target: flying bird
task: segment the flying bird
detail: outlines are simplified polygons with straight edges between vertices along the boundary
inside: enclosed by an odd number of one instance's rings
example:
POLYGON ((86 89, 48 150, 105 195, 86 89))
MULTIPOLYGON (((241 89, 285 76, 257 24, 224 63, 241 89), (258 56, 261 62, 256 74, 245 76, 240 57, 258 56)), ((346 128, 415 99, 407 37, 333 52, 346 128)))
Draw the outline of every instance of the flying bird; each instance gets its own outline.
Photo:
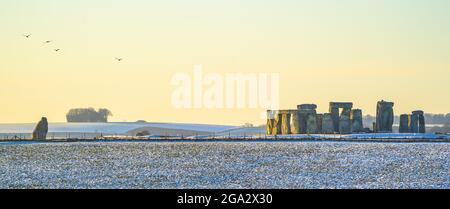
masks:
POLYGON ((60 49, 54 49, 55 53, 56 52, 60 51, 60 49))
POLYGON ((44 44, 48 44, 52 42, 51 40, 48 40, 44 42, 44 44))
POLYGON ((32 35, 31 34, 22 35, 25 37, 28 38, 32 35))
POLYGON ((120 62, 121 60, 122 62, 123 58, 118 58, 116 57, 115 59, 120 62))

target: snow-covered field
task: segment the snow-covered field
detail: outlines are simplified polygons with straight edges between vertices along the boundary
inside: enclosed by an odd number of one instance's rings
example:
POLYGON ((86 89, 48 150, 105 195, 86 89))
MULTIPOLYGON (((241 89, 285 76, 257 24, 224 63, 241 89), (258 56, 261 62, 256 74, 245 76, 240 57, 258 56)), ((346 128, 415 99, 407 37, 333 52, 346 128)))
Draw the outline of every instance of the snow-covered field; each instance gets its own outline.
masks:
POLYGON ((342 142, 285 142, 86 142, 64 143, 8 142, 0 142, 0 188, 441 188, 450 189, 450 143, 364 143, 342 142))
POLYGON ((263 140, 261 139, 270 140, 331 140, 335 141, 356 140, 366 141, 374 140, 397 141, 403 141, 419 140, 423 139, 431 142, 434 141, 450 141, 450 135, 437 134, 429 133, 421 134, 423 133, 377 133, 355 134, 349 134, 345 135, 337 134, 300 134, 269 136, 262 133, 258 134, 254 132, 252 136, 247 134, 238 132, 239 134, 234 133, 234 134, 229 135, 225 133, 220 134, 195 136, 187 137, 189 139, 200 139, 204 140, 213 139, 230 139, 263 140))

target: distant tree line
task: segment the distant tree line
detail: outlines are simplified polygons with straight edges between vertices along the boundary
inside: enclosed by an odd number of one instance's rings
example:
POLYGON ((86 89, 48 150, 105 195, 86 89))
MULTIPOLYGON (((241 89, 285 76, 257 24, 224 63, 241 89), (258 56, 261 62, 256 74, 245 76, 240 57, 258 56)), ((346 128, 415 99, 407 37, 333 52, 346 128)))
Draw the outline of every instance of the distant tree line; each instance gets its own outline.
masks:
POLYGON ((450 123, 448 123, 441 126, 435 126, 427 128, 427 132, 436 133, 450 133, 450 123))
POLYGON ((444 114, 427 114, 426 112, 425 116, 426 122, 429 124, 450 124, 450 113, 444 114))
POLYGON ((112 115, 111 111, 105 108, 101 108, 97 111, 93 108, 76 108, 74 109, 70 109, 68 113, 66 115, 67 122, 108 122, 108 117, 112 115))

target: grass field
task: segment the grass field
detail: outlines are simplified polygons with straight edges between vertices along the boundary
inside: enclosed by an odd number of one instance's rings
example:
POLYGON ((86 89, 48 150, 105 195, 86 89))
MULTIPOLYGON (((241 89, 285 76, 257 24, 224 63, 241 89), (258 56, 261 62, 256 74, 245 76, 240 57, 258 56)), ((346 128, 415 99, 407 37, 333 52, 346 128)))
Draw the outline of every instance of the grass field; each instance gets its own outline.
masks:
POLYGON ((450 143, 363 143, 341 142, 88 142, 58 143, 2 142, 0 148, 0 188, 445 188, 450 189, 450 143))

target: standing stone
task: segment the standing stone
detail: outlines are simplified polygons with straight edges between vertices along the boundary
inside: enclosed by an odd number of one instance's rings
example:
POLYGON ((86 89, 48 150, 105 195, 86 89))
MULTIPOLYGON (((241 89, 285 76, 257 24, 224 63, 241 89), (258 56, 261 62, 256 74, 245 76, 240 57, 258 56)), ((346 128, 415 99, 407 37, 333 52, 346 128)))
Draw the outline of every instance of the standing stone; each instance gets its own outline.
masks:
POLYGON ((303 112, 300 112, 299 110, 298 117, 298 124, 299 134, 306 134, 307 128, 307 114, 303 112))
POLYGON ((357 133, 363 132, 364 127, 363 126, 362 110, 360 109, 353 109, 351 112, 351 116, 350 116, 352 124, 352 132, 357 133))
POLYGON ((344 108, 341 114, 339 121, 339 133, 342 134, 350 134, 351 132, 351 121, 350 117, 351 113, 351 109, 345 108, 344 108))
POLYGON ((275 121, 274 119, 267 119, 266 130, 267 135, 273 135, 273 129, 275 121))
POLYGON ((339 108, 334 106, 330 105, 330 111, 333 123, 333 129, 335 133, 339 132, 339 108))
POLYGON ((411 117, 411 132, 414 133, 425 133, 426 131, 425 125, 424 112, 419 110, 417 111, 413 111, 411 117))
POLYGON ((304 134, 309 133, 309 134, 313 133, 317 133, 317 121, 316 116, 317 112, 316 111, 317 105, 313 104, 302 104, 297 106, 298 113, 299 119, 299 132, 300 134, 304 134))
POLYGON ((279 114, 278 111, 275 115, 274 124, 274 128, 272 132, 273 135, 278 135, 282 134, 282 114, 279 114))
POLYGON ((382 133, 388 133, 392 132, 392 129, 394 118, 393 108, 394 104, 393 102, 387 102, 382 100, 377 103, 377 109, 376 124, 376 128, 375 132, 382 133))
POLYGON ((417 114, 412 114, 411 117, 411 133, 419 133, 419 119, 417 114))
POLYGON ((297 111, 294 111, 296 112, 292 114, 292 123, 291 130, 292 134, 300 134, 300 127, 299 120, 299 116, 297 111))
POLYGON ((48 124, 47 119, 46 117, 42 117, 40 121, 39 121, 32 134, 32 139, 35 140, 45 140, 48 132, 48 124))
POLYGON ((316 134, 317 132, 317 118, 316 114, 308 114, 307 121, 307 134, 316 134))
MULTIPOLYGON (((340 123, 341 117, 338 110, 343 109, 343 112, 347 113, 348 112, 348 117, 350 117, 350 113, 348 111, 350 111, 352 109, 353 105, 353 103, 349 102, 330 102, 329 107, 329 111, 332 115, 334 130, 335 133, 340 132, 340 127, 341 127, 339 123, 340 123)), ((347 115, 343 117, 344 122, 348 122, 349 118, 347 118, 347 115)), ((346 123, 344 128, 347 129, 347 125, 346 123)), ((351 127, 351 121, 350 123, 350 129, 351 127)))
POLYGON ((290 120, 291 116, 291 115, 287 113, 280 114, 282 115, 282 127, 281 125, 282 134, 285 135, 291 134, 290 120))
POLYGON ((342 134, 348 134, 352 133, 351 126, 352 125, 351 122, 350 118, 345 116, 341 116, 339 123, 340 123, 339 126, 339 133, 342 134))
POLYGON ((425 118, 423 114, 422 113, 419 117, 419 133, 426 133, 425 118))
POLYGON ((275 121, 274 119, 274 115, 273 111, 269 110, 267 110, 267 117, 266 130, 266 134, 269 135, 273 135, 273 129, 275 121))
POLYGON ((401 115, 400 116, 399 133, 410 133, 411 131, 411 115, 407 114, 403 114, 401 115))
POLYGON ((334 131, 334 127, 332 115, 331 113, 324 113, 322 119, 322 133, 325 134, 332 134, 336 131, 334 131))
POLYGON ((317 133, 322 133, 322 128, 323 114, 318 114, 316 115, 317 121, 317 133))

